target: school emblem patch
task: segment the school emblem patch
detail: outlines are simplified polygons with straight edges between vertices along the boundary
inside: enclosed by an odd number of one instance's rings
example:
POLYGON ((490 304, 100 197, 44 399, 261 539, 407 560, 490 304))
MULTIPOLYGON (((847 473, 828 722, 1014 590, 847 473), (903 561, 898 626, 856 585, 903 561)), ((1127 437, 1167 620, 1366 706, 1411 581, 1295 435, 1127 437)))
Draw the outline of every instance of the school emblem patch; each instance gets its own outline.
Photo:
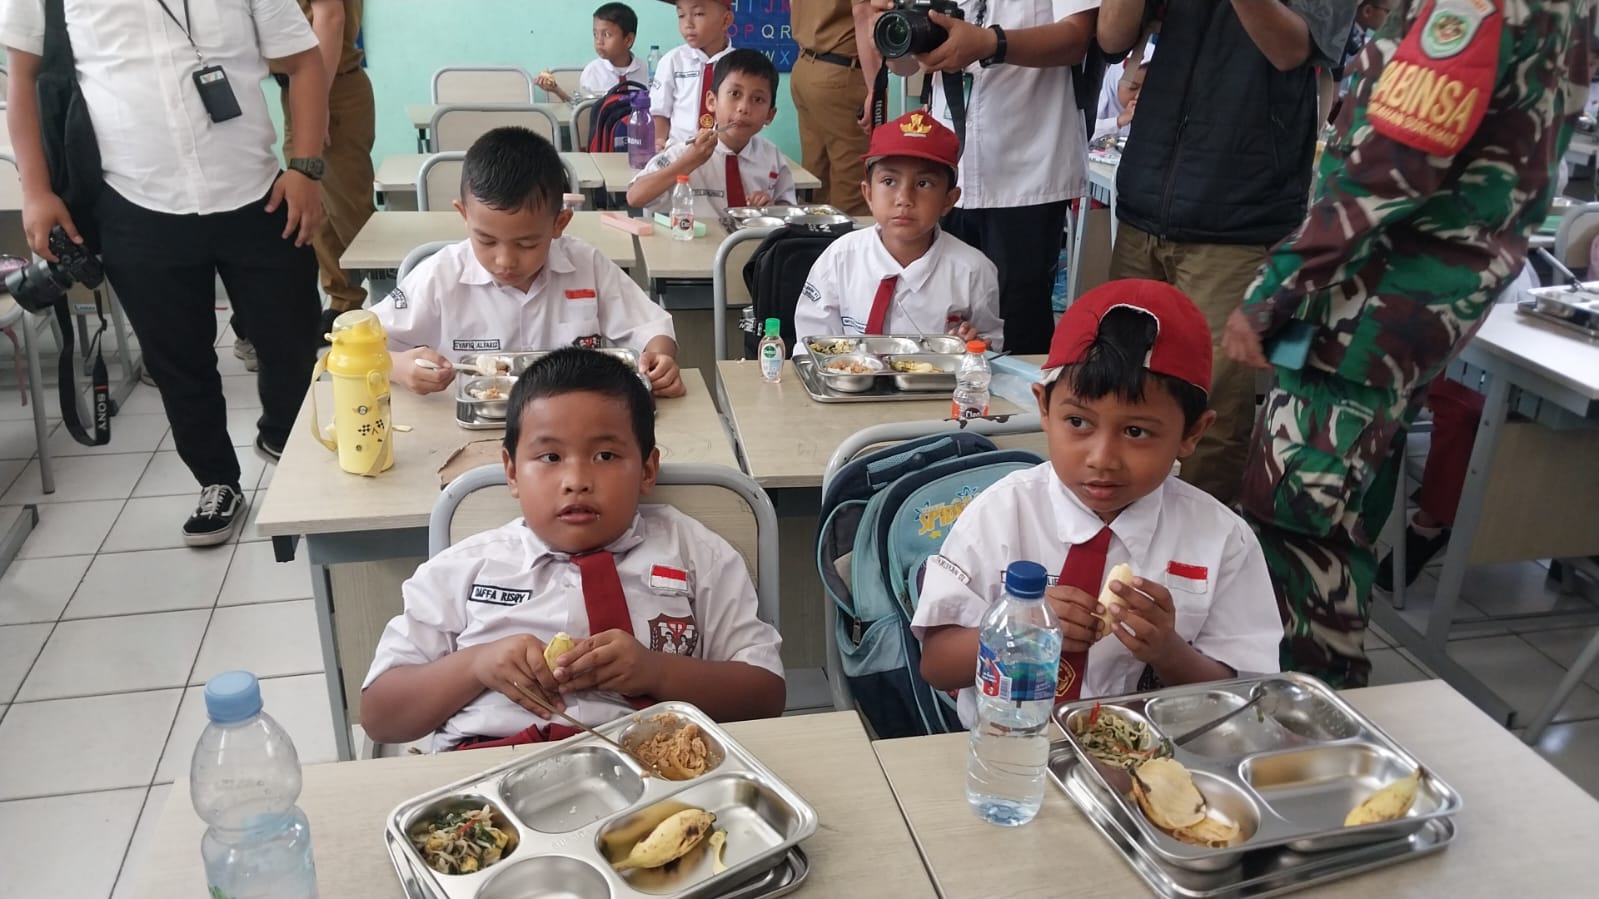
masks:
POLYGON ((1078 674, 1075 670, 1074 666, 1069 663, 1063 655, 1060 660, 1059 664, 1055 697, 1057 702, 1064 700, 1068 695, 1071 687, 1077 680, 1078 674))
POLYGON ((603 339, 598 333, 593 335, 581 336, 573 340, 572 346, 587 349, 597 349, 601 347, 603 339))
POLYGON ((648 621, 650 645, 652 651, 684 656, 693 656, 698 646, 699 635, 696 622, 692 616, 681 617, 662 615, 648 621))

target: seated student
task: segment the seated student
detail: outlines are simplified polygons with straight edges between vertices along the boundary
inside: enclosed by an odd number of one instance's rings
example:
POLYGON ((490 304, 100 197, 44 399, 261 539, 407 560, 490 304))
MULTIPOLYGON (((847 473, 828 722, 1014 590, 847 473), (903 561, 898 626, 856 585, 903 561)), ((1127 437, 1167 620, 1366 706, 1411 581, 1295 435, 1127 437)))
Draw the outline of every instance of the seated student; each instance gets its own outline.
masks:
POLYGON ((1108 66, 1103 77, 1096 118, 1095 128, 1090 142, 1098 141, 1109 136, 1126 137, 1130 132, 1130 127, 1136 108, 1138 95, 1148 70, 1155 44, 1146 42, 1142 60, 1129 71, 1130 60, 1108 66))
POLYGON ((1224 678, 1246 672, 1276 672, 1283 629, 1261 549, 1249 527, 1231 509, 1173 475, 1175 461, 1189 455, 1217 415, 1206 407, 1212 364, 1211 340, 1205 318, 1187 297, 1168 285, 1140 279, 1106 283, 1080 297, 1058 321, 1040 383, 1033 387, 1048 442, 1049 462, 999 480, 973 500, 953 525, 938 555, 929 559, 911 628, 922 642, 921 674, 935 689, 962 690, 957 703, 963 723, 971 724, 975 709, 973 685, 982 616, 1003 593, 1003 570, 1011 561, 1032 560, 1061 575, 1045 595, 1062 627, 1063 643, 1058 699, 1075 699, 1224 678), (1104 577, 1117 563, 1130 563, 1135 580, 1113 587, 1119 603, 1109 611, 1097 606, 1104 577), (1115 623, 1103 640, 1096 613, 1108 611, 1115 623))
POLYGON ((374 741, 409 742, 434 731, 435 750, 559 739, 572 733, 518 689, 592 727, 622 716, 646 701, 691 701, 719 721, 779 715, 786 701, 779 633, 756 617, 757 598, 741 555, 715 533, 673 507, 639 504, 653 486, 659 465, 651 398, 636 375, 612 356, 568 347, 540 360, 520 376, 511 394, 502 455, 511 495, 519 500, 524 517, 455 544, 421 565, 403 587, 405 611, 388 623, 363 686, 362 724, 374 741), (562 631, 576 644, 547 665, 545 645, 562 631))
POLYGON ((461 181, 461 198, 453 203, 466 222, 468 238, 440 250, 417 265, 374 310, 385 328, 393 358, 392 380, 421 395, 443 390, 454 380, 453 363, 466 353, 554 349, 561 346, 621 346, 640 352, 640 366, 658 397, 681 396, 685 390, 675 358, 677 348, 670 314, 647 297, 633 279, 591 245, 563 234, 573 215, 561 206, 567 179, 557 151, 547 140, 522 127, 499 127, 484 134, 467 150, 461 181))
MULTIPOLYGON (((647 61, 633 53, 638 21, 635 11, 624 3, 608 2, 596 9, 593 14, 593 41, 597 57, 585 66, 579 77, 579 90, 588 94, 603 94, 623 83, 630 81, 647 86, 650 80, 647 61)), ((571 101, 571 96, 558 85, 553 75, 546 71, 540 73, 536 80, 538 86, 563 101, 571 101)))
POLYGON ((796 354, 805 352, 803 338, 839 334, 958 334, 962 339, 983 338, 993 350, 1002 348, 1004 326, 999 314, 997 269, 986 256, 937 226, 961 195, 955 179, 960 149, 955 132, 921 112, 912 112, 874 129, 866 158, 866 180, 860 185, 877 227, 847 233, 826 248, 812 267, 795 312, 796 354))
POLYGON ((696 219, 717 221, 729 207, 796 203, 793 176, 781 151, 758 133, 774 119, 778 74, 771 60, 757 50, 732 50, 715 64, 709 108, 717 127, 700 130, 690 141, 675 143, 657 155, 628 183, 627 204, 653 212, 669 212, 678 175, 687 175, 694 192, 696 219))

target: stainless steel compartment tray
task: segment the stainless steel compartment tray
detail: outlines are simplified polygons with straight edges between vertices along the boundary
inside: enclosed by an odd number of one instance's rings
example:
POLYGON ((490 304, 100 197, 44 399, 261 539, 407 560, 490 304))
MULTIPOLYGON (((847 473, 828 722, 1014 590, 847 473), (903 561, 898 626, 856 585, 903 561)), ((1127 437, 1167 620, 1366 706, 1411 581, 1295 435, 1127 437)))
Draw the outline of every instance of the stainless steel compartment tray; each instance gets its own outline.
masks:
POLYGON ((638 762, 593 739, 580 736, 526 751, 484 772, 441 787, 401 803, 388 815, 385 838, 406 891, 440 899, 493 899, 525 895, 532 884, 573 895, 604 897, 767 897, 793 889, 809 869, 796 847, 819 827, 814 809, 697 708, 685 703, 667 701, 596 729, 619 742, 636 729, 647 733, 654 716, 667 712, 699 727, 723 760, 700 777, 682 782, 644 776, 638 762), (710 874, 710 853, 697 851, 693 865, 680 866, 664 884, 639 883, 613 869, 601 849, 601 836, 634 815, 675 800, 718 811, 718 827, 728 831, 724 873, 710 874), (441 874, 430 868, 409 841, 408 828, 433 809, 456 802, 491 805, 516 834, 514 847, 498 862, 481 871, 458 875, 441 874))
POLYGON ((813 400, 822 404, 875 402, 898 402, 911 401, 924 402, 937 397, 928 393, 908 393, 894 387, 891 378, 875 378, 876 383, 861 392, 848 392, 835 389, 821 372, 814 359, 807 354, 799 354, 792 359, 798 380, 813 400))
MULTIPOLYGON (((455 379, 456 408, 456 420, 459 427, 470 430, 504 429, 504 415, 484 414, 483 401, 474 399, 465 393, 467 383, 475 377, 461 371, 455 379)), ((505 375, 514 379, 540 358, 549 354, 550 350, 533 351, 466 353, 460 357, 461 363, 505 370, 505 375)), ((596 350, 616 357, 634 369, 638 367, 638 354, 631 349, 619 347, 604 347, 596 350)), ((486 401, 502 403, 506 401, 486 401)))

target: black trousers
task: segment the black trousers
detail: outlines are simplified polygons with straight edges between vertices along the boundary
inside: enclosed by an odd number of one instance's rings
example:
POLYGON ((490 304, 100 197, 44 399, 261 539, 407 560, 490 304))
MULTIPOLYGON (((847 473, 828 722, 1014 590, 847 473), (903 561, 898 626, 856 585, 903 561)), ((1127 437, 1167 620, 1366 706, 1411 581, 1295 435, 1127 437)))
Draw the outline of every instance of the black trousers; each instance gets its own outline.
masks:
POLYGON ((281 236, 287 222, 286 206, 266 214, 266 197, 233 211, 202 215, 175 215, 146 210, 106 187, 97 206, 105 271, 139 340, 145 365, 157 384, 180 456, 201 486, 239 483, 240 467, 227 429, 226 408, 214 346, 217 336, 215 281, 220 276, 231 302, 246 317, 260 363, 257 384, 263 409, 257 425, 261 435, 281 446, 294 423, 315 363, 320 312, 315 251, 309 246, 297 247, 281 236))
POLYGON ((941 223, 945 230, 984 253, 998 268, 1000 312, 1004 320, 1004 349, 1015 354, 1047 354, 1054 327, 1051 298, 1070 201, 1052 203, 1021 207, 981 209, 953 209, 941 223))

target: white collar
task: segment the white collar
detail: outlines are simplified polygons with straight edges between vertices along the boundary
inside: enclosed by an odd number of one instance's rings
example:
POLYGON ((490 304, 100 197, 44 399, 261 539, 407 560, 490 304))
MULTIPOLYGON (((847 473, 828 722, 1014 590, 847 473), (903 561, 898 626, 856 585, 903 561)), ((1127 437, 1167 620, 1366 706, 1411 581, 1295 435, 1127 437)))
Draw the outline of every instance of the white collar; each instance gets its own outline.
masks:
POLYGON ((901 284, 911 291, 921 291, 930 278, 942 249, 940 244, 943 238, 941 229, 935 228, 933 241, 928 250, 908 266, 902 267, 887 250, 881 238, 881 226, 874 226, 873 233, 874 239, 871 243, 871 259, 873 263, 873 275, 879 280, 892 275, 898 277, 901 284))
MULTIPOLYGON (((519 533, 529 554, 529 565, 535 565, 547 559, 555 561, 570 561, 572 554, 556 551, 549 547, 526 523, 525 518, 518 518, 515 524, 520 526, 519 533)), ((622 555, 643 543, 642 520, 641 515, 636 512, 631 524, 618 538, 600 549, 618 555, 622 555)))
POLYGON ((486 285, 521 294, 524 299, 534 296, 547 284, 549 273, 569 274, 575 271, 575 267, 564 247, 564 238, 553 238, 545 264, 535 278, 525 294, 512 287, 498 284, 491 273, 479 262, 470 244, 466 248, 466 257, 459 280, 461 284, 477 286, 486 285))
MULTIPOLYGON (((1068 547, 1090 541, 1105 525, 1103 520, 1066 487, 1051 467, 1048 473, 1051 506, 1054 513, 1058 539, 1068 547)), ((1165 486, 1164 480, 1160 487, 1124 508, 1109 526, 1134 559, 1145 557, 1152 545, 1154 532, 1160 520, 1165 486)))

